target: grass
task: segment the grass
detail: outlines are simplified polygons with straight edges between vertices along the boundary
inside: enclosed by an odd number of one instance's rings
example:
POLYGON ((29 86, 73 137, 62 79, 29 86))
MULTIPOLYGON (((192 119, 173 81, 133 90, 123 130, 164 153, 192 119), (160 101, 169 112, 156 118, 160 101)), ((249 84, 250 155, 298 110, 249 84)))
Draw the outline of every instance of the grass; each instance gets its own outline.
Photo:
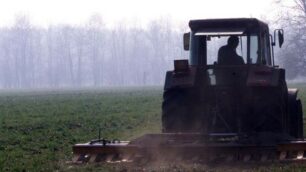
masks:
MULTIPOLYGON (((162 95, 162 88, 152 88, 107 89, 77 90, 26 90, 0 91, 0 171, 112 171, 124 171, 126 167, 119 165, 112 165, 102 166, 98 164, 77 166, 66 163, 71 160, 72 156, 71 146, 76 143, 86 142, 97 137, 99 128, 101 128, 103 137, 110 138, 131 139, 147 133, 153 133, 160 132, 161 124, 160 119, 162 95)), ((183 171, 240 171, 241 167, 235 168, 224 167, 220 168, 200 166, 196 164, 187 165, 165 164, 157 167, 151 166, 135 169, 139 171, 183 171)), ((273 164, 266 167, 243 167, 242 169, 248 171, 302 171, 306 170, 306 165, 299 165, 295 164, 289 165, 277 164, 273 164)), ((293 85, 300 88, 300 97, 303 101, 304 105, 304 112, 306 112, 306 87, 303 85, 293 85)))

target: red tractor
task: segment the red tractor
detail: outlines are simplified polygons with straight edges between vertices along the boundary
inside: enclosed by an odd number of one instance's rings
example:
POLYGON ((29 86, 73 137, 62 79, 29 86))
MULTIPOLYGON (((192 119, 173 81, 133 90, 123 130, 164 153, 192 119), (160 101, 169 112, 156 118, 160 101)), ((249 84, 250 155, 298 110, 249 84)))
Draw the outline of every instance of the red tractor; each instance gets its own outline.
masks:
POLYGON ((165 82, 162 109, 162 134, 148 134, 129 142, 124 142, 116 140, 98 139, 85 144, 76 144, 73 148, 75 162, 99 161, 113 162, 118 161, 137 161, 142 159, 157 160, 161 158, 171 160, 179 158, 187 161, 194 160, 204 162, 218 161, 222 162, 240 160, 246 161, 291 160, 304 160, 304 152, 306 148, 306 143, 303 139, 303 116, 301 102, 297 97, 298 89, 288 89, 285 78, 285 70, 275 65, 273 48, 276 44, 276 37, 280 48, 283 44, 284 38, 283 30, 279 29, 274 31, 274 38, 269 32, 268 25, 254 18, 241 18, 237 19, 223 19, 193 20, 189 22, 190 32, 184 34, 184 49, 189 51, 189 60, 174 60, 174 70, 167 72, 165 82))

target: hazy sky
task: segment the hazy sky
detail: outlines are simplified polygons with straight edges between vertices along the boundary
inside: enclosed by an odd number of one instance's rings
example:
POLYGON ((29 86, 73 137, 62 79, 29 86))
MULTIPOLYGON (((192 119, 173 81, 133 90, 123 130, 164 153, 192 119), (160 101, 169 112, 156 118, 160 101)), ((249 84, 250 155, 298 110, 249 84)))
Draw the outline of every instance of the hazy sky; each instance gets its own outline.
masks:
POLYGON ((92 0, 0 0, 0 26, 12 24, 16 15, 25 15, 29 16, 34 24, 45 26, 49 24, 56 24, 60 23, 77 24, 84 23, 92 14, 97 13, 101 15, 106 23, 111 24, 121 21, 130 21, 136 18, 140 23, 144 23, 145 21, 159 18, 161 16, 169 16, 176 20, 181 20, 183 21, 198 18, 211 18, 234 17, 260 17, 269 14, 273 9, 272 0, 186 0, 184 1, 172 0, 92 0))

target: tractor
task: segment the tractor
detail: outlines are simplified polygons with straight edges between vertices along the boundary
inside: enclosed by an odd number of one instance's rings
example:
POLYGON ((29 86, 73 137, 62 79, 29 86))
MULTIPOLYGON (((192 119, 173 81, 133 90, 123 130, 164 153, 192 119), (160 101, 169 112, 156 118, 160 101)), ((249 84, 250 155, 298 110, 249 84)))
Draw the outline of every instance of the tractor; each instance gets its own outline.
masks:
POLYGON ((193 20, 189 21, 190 32, 183 34, 183 44, 184 50, 189 51, 189 59, 174 60, 174 70, 166 72, 162 108, 162 134, 147 134, 131 141, 110 140, 105 138, 99 138, 83 144, 77 144, 73 146, 74 157, 72 162, 137 162, 144 159, 152 161, 159 160, 170 160, 183 159, 187 161, 212 162, 243 161, 278 161, 305 160, 306 143, 303 138, 303 115, 301 102, 298 98, 298 89, 286 87, 285 70, 275 64, 274 55, 274 48, 277 44, 282 47, 284 40, 284 31, 280 29, 275 29, 272 36, 269 31, 268 25, 256 18, 235 18, 233 19, 211 19, 193 20))
POLYGON ((282 137, 293 138, 303 138, 302 110, 301 101, 297 99, 297 89, 288 89, 285 77, 285 70, 276 65, 274 61, 274 52, 273 48, 276 44, 275 36, 278 37, 279 46, 282 46, 284 38, 283 30, 274 30, 274 38, 269 32, 268 25, 256 19, 215 19, 213 20, 192 20, 189 24, 191 32, 184 34, 184 49, 190 51, 190 56, 189 60, 178 60, 174 61, 174 71, 167 71, 164 91, 162 109, 163 132, 167 133, 180 132, 198 132, 208 134, 226 134, 230 133, 251 135, 270 134, 275 134, 282 137), (237 48, 238 53, 245 63, 242 64, 219 64, 218 59, 218 49, 220 45, 225 44, 229 37, 235 35, 239 40, 239 44, 237 48))

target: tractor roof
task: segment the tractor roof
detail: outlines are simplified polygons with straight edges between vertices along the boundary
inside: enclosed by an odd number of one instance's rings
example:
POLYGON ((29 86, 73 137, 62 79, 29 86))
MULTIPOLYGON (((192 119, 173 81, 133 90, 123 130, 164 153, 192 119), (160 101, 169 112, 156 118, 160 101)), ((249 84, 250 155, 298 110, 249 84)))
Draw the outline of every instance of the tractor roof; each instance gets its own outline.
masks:
POLYGON ((191 30, 195 31, 203 29, 212 29, 210 30, 217 29, 227 30, 238 29, 245 29, 248 31, 253 32, 257 32, 261 30, 265 30, 268 29, 268 25, 261 21, 255 18, 233 18, 229 19, 206 19, 194 20, 190 20, 189 25, 191 29, 191 30))

